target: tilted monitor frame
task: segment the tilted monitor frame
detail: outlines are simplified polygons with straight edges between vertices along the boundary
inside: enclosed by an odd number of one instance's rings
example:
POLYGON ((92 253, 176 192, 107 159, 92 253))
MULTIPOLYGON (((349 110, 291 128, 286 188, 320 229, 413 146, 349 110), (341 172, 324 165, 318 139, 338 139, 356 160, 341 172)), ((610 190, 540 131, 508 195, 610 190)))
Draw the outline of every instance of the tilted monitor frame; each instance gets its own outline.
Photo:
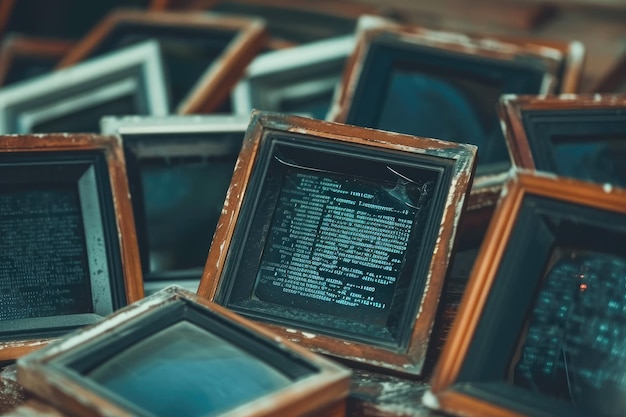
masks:
MULTIPOLYGON (((529 41, 502 39, 488 36, 468 35, 454 32, 431 30, 416 26, 402 25, 383 20, 371 20, 362 20, 357 35, 357 45, 346 66, 340 90, 335 98, 330 119, 337 122, 366 126, 376 124, 387 86, 387 79, 391 76, 396 64, 405 62, 410 65, 439 67, 441 71, 453 69, 462 71, 474 77, 481 75, 493 81, 517 85, 527 84, 536 90, 528 93, 546 94, 554 92, 557 85, 557 78, 563 71, 567 48, 550 42, 544 45, 538 40, 529 41), (520 75, 513 81, 508 74, 512 71, 526 74, 523 79, 520 75), (539 79, 533 82, 531 76, 539 79)), ((468 204, 468 210, 478 210, 495 205, 502 185, 507 176, 508 167, 499 170, 496 166, 482 174, 480 161, 468 204)), ((579 74, 580 65, 569 65, 568 70, 579 74)), ((580 76, 563 74, 563 79, 576 79, 580 76)), ((497 102, 494 102, 493 114, 495 119, 497 102)), ((459 137, 453 140, 462 142, 465 138, 459 137)), ((494 129, 500 130, 496 123, 494 129)), ((572 86, 577 83, 567 83, 572 86)))
MULTIPOLYGON (((228 344, 243 351, 254 359, 286 375, 290 381, 284 386, 232 408, 212 415, 250 417, 286 416, 292 417, 344 415, 350 380, 349 370, 288 341, 244 319, 230 311, 173 285, 116 313, 100 323, 78 331, 59 342, 18 361, 18 381, 44 401, 65 413, 100 416, 121 415, 153 415, 138 405, 102 385, 88 375, 90 369, 104 364, 125 350, 164 330, 181 323, 190 323, 206 334, 222 339, 228 344)), ((234 388, 225 381, 216 382, 225 393, 234 388)), ((179 352, 183 360, 185 352, 179 352)), ((186 402, 182 395, 178 400, 186 402)), ((175 355, 168 360, 176 361, 175 355)), ((211 345, 205 347, 210 352, 211 345)))
POLYGON ((5 173, 0 176, 0 187, 8 186, 19 191, 21 185, 54 188, 60 185, 69 184, 78 190, 88 270, 91 293, 86 296, 92 300, 93 313, 60 315, 44 317, 2 321, 0 327, 0 360, 14 359, 45 344, 64 333, 83 325, 92 323, 120 308, 143 297, 139 256, 121 145, 117 137, 87 135, 52 135, 24 135, 0 136, 0 170, 5 173))
MULTIPOLYGON (((577 138, 573 143, 580 142, 587 144, 599 143, 604 138, 619 136, 624 140, 626 139, 626 95, 590 95, 526 96, 505 95, 501 99, 499 110, 502 121, 505 127, 505 135, 510 154, 515 166, 523 169, 549 172, 562 176, 568 176, 566 172, 562 172, 558 161, 557 148, 559 138, 577 138)), ((579 166, 576 178, 583 180, 606 183, 614 183, 611 178, 594 178, 594 174, 589 166, 579 166)), ((561 158, 567 158, 564 154, 561 158)), ((604 172, 602 176, 609 174, 604 172)))
MULTIPOLYGON (((150 231, 145 204, 139 200, 148 198, 142 186, 141 162, 143 158, 179 158, 192 157, 201 158, 220 157, 237 158, 249 120, 249 116, 207 115, 197 116, 140 117, 130 116, 121 118, 106 117, 101 120, 101 133, 119 135, 122 139, 126 159, 130 190, 134 201, 133 207, 142 263, 145 292, 150 294, 171 284, 176 284, 193 291, 197 290, 205 259, 197 267, 199 271, 177 270, 165 270, 163 275, 171 275, 163 279, 151 279, 149 237, 150 231), (229 140, 234 135, 240 135, 241 141, 234 143, 229 140)), ((214 230, 209 230, 207 236, 209 240, 212 236, 214 230)), ((177 244, 173 239, 169 244, 177 244)), ((206 245, 207 254, 210 245, 206 245)), ((223 200, 218 205, 222 206, 223 200)))
POLYGON ((217 110, 225 101, 247 65, 264 45, 266 37, 265 23, 257 19, 250 19, 212 13, 183 12, 136 11, 122 9, 110 13, 71 51, 60 62, 58 68, 64 68, 75 64, 101 52, 99 50, 115 32, 119 28, 133 28, 139 33, 146 31, 158 31, 164 35, 176 35, 180 32, 196 32, 210 38, 211 33, 232 33, 233 38, 225 44, 222 52, 206 69, 180 103, 171 103, 176 106, 175 113, 183 114, 207 113, 217 110))
MULTIPOLYGON (((620 189, 537 173, 518 170, 506 185, 474 267, 458 313, 433 375, 431 389, 423 398, 423 402, 432 408, 466 417, 505 417, 601 415, 582 411, 560 399, 520 386, 511 375, 517 358, 524 358, 521 352, 521 342, 531 337, 528 331, 529 323, 541 300, 540 288, 556 288, 557 299, 551 299, 558 307, 569 302, 557 294, 581 293, 587 289, 584 273, 570 280, 558 280, 545 287, 553 256, 560 248, 598 252, 619 253, 623 259, 626 236, 626 192, 620 189)), ((534 339, 539 343, 551 341, 550 335, 534 339)), ((582 329, 591 325, 583 320, 577 322, 582 329)), ((603 305, 591 307, 604 311, 611 308, 603 305)), ((585 397, 593 396, 593 392, 584 392, 585 397)))
POLYGON ((235 88, 232 95, 232 100, 235 113, 248 114, 254 109, 268 111, 298 113, 281 107, 281 102, 292 100, 297 101, 330 94, 331 99, 328 103, 329 110, 336 86, 339 84, 345 63, 355 44, 353 35, 332 38, 286 49, 269 52, 259 56, 247 67, 245 75, 235 88))
MULTIPOLYGON (((133 96, 138 107, 136 113, 148 115, 165 115, 168 111, 168 101, 158 43, 148 41, 88 61, 69 68, 23 81, 0 89, 0 132, 9 133, 32 133, 38 123, 47 123, 99 105, 103 105, 121 97, 133 96)), ((98 126, 94 126, 94 133, 98 132, 98 126)))
MULTIPOLYGON (((255 112, 247 133, 199 287, 198 294, 263 323, 278 334, 312 349, 358 364, 414 375, 421 373, 442 287, 456 236, 456 229, 472 177, 476 147, 278 114, 255 112), (320 303, 324 306, 300 308, 271 296, 261 296, 255 282, 267 265, 277 264, 277 272, 303 253, 283 261, 261 259, 282 255, 278 234, 286 231, 276 222, 293 220, 294 230, 312 225, 297 217, 303 214, 298 206, 330 224, 309 230, 309 236, 295 239, 294 246, 319 241, 319 256, 331 257, 300 277, 303 271, 284 272, 283 293, 293 294, 293 283, 320 278, 329 286, 326 290, 302 291, 303 303, 320 303), (305 182, 317 180, 331 185, 358 202, 353 214, 380 222, 393 218, 390 224, 355 225, 318 210, 320 204, 328 208, 335 202, 340 206, 352 202, 335 199, 327 203, 312 201, 301 206, 287 195, 301 192, 315 201, 317 193, 306 191, 305 182), (404 228, 397 241, 383 232, 380 238, 393 240, 386 258, 373 266, 370 255, 351 252, 348 235, 362 233, 366 241, 385 227, 404 228), (354 295, 341 292, 349 288, 355 292, 374 291, 380 298, 363 295, 361 301, 348 300, 354 295), (365 313, 365 309, 382 316, 374 324, 365 313), (332 300, 314 300, 321 291, 332 300), (322 245, 337 245, 337 254, 322 245), (299 181, 293 178, 303 178, 295 190, 287 190, 299 181), (397 280, 386 277, 389 273, 398 274, 397 280), (280 204, 292 214, 284 214, 280 204), (392 214, 383 216, 378 211, 392 214)), ((320 195, 325 198, 334 192, 324 191, 320 195)), ((266 282, 270 290, 281 291, 266 282)))

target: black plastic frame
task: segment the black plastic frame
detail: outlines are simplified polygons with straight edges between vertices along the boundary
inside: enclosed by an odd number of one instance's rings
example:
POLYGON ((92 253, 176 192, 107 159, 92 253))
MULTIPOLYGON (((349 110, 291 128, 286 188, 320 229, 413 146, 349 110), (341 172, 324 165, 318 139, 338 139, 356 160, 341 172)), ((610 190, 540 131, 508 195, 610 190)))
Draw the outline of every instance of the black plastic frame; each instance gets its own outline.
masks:
MULTIPOLYGON (((95 179, 94 189, 88 190, 98 201, 106 254, 106 263, 109 275, 103 274, 97 278, 108 280, 111 311, 94 312, 93 314, 61 315, 31 319, 22 319, 15 323, 10 323, 11 328, 0 332, 0 341, 20 340, 26 338, 44 338, 55 337, 86 324, 93 323, 97 317, 101 318, 126 305, 126 296, 124 278, 116 218, 107 162, 103 153, 95 151, 83 151, 77 152, 65 151, 52 154, 45 152, 30 152, 0 153, 0 171, 11 169, 11 176, 0 175, 0 184, 30 184, 37 185, 76 184, 86 171, 93 168, 95 179)), ((90 281, 97 275, 95 271, 90 271, 90 281)), ((79 189, 79 194, 82 199, 84 191, 79 189)), ((85 230, 85 237, 89 235, 90 231, 85 230)))

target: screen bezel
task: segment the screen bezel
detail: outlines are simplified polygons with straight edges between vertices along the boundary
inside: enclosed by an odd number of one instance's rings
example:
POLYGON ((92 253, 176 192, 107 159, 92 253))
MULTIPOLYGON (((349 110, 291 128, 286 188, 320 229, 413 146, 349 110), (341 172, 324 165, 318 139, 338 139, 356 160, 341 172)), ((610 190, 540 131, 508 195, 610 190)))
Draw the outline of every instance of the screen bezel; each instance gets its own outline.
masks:
POLYGON ((555 136, 589 136, 589 143, 593 143, 594 136, 600 138, 618 134, 623 135, 626 130, 626 116, 623 111, 626 107, 626 98, 618 95, 593 96, 589 95, 569 95, 552 97, 518 96, 502 96, 499 109, 501 118, 506 125, 506 138, 510 153, 515 165, 520 168, 549 172, 563 176, 557 170, 557 164, 555 158, 555 146, 551 139, 555 136))
POLYGON ((236 167, 229 191, 229 198, 224 207, 197 293, 212 300, 222 296, 217 294, 246 277, 232 276, 233 284, 228 282, 229 270, 242 256, 238 249, 245 245, 255 243, 242 240, 248 233, 243 230, 250 225, 250 216, 244 213, 254 213, 259 202, 258 189, 264 178, 264 169, 271 154, 261 149, 271 149, 272 137, 282 136, 293 142, 305 140, 316 147, 322 146, 330 156, 333 149, 348 153, 351 157, 365 161, 377 152, 389 161, 409 160, 418 165, 431 164, 443 170, 449 169, 448 183, 442 186, 445 203, 434 216, 441 220, 429 226, 434 230, 433 245, 438 248, 432 259, 428 260, 426 285, 415 310, 405 312, 404 320, 407 327, 407 340, 392 347, 381 347, 379 343, 365 343, 338 337, 326 330, 316 333, 303 329, 300 322, 297 326, 280 323, 270 323, 259 317, 253 317, 280 335, 317 351, 329 354, 355 363, 419 376, 423 369, 430 332, 436 314, 437 304, 453 246, 458 218, 454 213, 463 207, 474 165, 475 146, 438 141, 281 114, 254 112, 236 167))
POLYGON ((146 293, 152 293, 174 283, 196 292, 204 264, 198 266, 198 270, 173 270, 151 273, 149 264, 148 225, 145 212, 141 168, 141 152, 137 153, 137 147, 141 147, 142 151, 151 152, 164 157, 168 155, 185 156, 210 155, 217 151, 220 156, 236 158, 239 153, 248 122, 248 116, 204 115, 200 116, 134 117, 104 117, 101 122, 102 133, 120 135, 123 141, 129 187, 133 201, 133 210, 138 239, 146 293), (234 135, 240 135, 241 139, 236 145, 227 140, 234 135))
MULTIPOLYGON (((361 126, 376 128, 378 123, 389 82, 395 69, 401 66, 415 67, 424 66, 431 69, 449 70, 471 77, 486 80, 493 84, 502 85, 502 92, 515 93, 541 93, 546 91, 545 84, 546 70, 539 66, 539 60, 521 56, 516 60, 509 60, 477 54, 461 53, 452 49, 437 48, 430 45, 413 44, 399 40, 393 35, 382 34, 370 40, 358 79, 354 80, 355 84, 352 99, 345 118, 345 123, 361 126)), ((479 162, 477 169, 477 176, 494 175, 508 170, 510 167, 497 162, 482 166, 479 162)), ((501 135, 499 124, 493 123, 494 135, 501 135)), ((444 140, 461 140, 464 138, 437 138, 444 140)), ((494 104, 494 122, 497 117, 495 112, 497 100, 494 104)))
MULTIPOLYGON (((284 373, 293 380, 288 386, 239 406, 235 410, 252 410, 260 416, 282 415, 291 411, 298 403, 298 412, 306 414, 322 409, 343 409, 345 398, 348 394, 350 371, 289 342, 278 338, 273 334, 246 321, 234 313, 178 287, 172 286, 123 309, 99 323, 80 330, 65 340, 33 354, 18 360, 19 380, 21 384, 62 411, 87 413, 99 416, 124 414, 143 415, 148 413, 115 395, 87 377, 80 372, 101 365, 117 353, 168 326, 187 320, 212 333, 227 340, 251 355, 284 373)), ((233 410, 229 410, 223 414, 230 414, 233 410)))
POLYGON ((2 177, 0 183, 15 185, 22 183, 36 185, 75 184, 79 194, 87 247, 94 254, 88 256, 92 301, 100 298, 93 313, 55 316, 32 319, 24 319, 3 323, 0 327, 0 360, 14 359, 46 344, 53 338, 84 325, 92 323, 120 308, 143 297, 139 260, 127 184, 122 175, 121 145, 115 137, 80 135, 48 135, 16 136, 0 136, 0 170, 11 175, 2 177))
MULTIPOLYGON (((318 334, 326 334, 336 337, 394 350, 407 348, 412 330, 413 322, 411 318, 422 300, 427 279, 428 265, 431 256, 430 249, 434 246, 437 234, 436 225, 440 224, 445 202, 445 191, 450 185, 453 161, 423 157, 418 163, 407 156, 391 151, 367 149, 300 135, 269 131, 260 147, 258 157, 261 162, 256 165, 249 179, 251 192, 246 195, 240 215, 241 220, 233 237, 234 246, 225 264, 215 301, 233 310, 252 318, 289 327, 293 326, 318 334), (402 303, 398 334, 394 337, 384 337, 366 336, 370 332, 392 333, 389 324, 361 331, 350 331, 350 323, 358 322, 350 320, 337 329, 322 325, 318 327, 315 322, 322 322, 325 314, 309 312, 311 321, 291 320, 287 317, 290 311, 294 313, 299 310, 283 306, 281 315, 264 312, 261 306, 257 309, 245 307, 239 302, 233 302, 233 296, 244 288, 248 289, 246 300, 250 300, 261 257, 269 232, 269 223, 273 216, 262 215, 261 212, 273 213, 270 207, 276 206, 281 177, 276 178, 277 183, 269 184, 266 177, 279 148, 291 148, 291 152, 296 154, 311 151, 319 152, 326 161, 334 159, 333 165, 345 166, 355 153, 360 163, 367 165, 367 169, 358 169, 360 175, 356 177, 355 171, 346 169, 332 174, 374 181, 372 177, 362 177, 372 164, 391 166, 397 170, 414 168, 433 173, 437 178, 427 215, 422 218, 424 229, 413 233, 421 234, 420 246, 411 251, 416 258, 406 262, 409 273, 403 266, 400 280, 409 279, 407 300, 402 303), (267 195, 276 197, 268 200, 267 195), (240 246, 235 242, 245 242, 240 246), (255 224, 260 220, 262 224, 255 224)), ((320 165, 305 167, 312 171, 321 170, 320 165)), ((256 300, 260 305, 269 307, 272 303, 256 300)))
MULTIPOLYGON (((138 114, 166 115, 168 111, 168 101, 158 44, 152 40, 95 59, 78 65, 74 67, 33 78, 4 88, 0 96, 0 132, 11 133, 30 133, 37 124, 52 121, 56 117, 62 117, 123 97, 132 96, 138 108, 136 110, 138 114)), ((93 132, 97 132, 97 125, 93 132)))
MULTIPOLYGON (((281 50, 266 53, 256 58, 247 68, 245 76, 236 86, 232 94, 232 101, 235 112, 241 114, 248 114, 254 109, 294 113, 294 111, 282 108, 280 103, 286 100, 304 100, 308 97, 315 97, 323 93, 334 92, 336 87, 341 80, 341 76, 345 63, 355 43, 354 37, 350 35, 325 40, 281 50)), ((330 108, 332 99, 328 104, 330 108)))
POLYGON ((23 337, 27 335, 49 337, 83 325, 90 324, 111 313, 125 304, 125 293, 121 279, 119 248, 116 242, 116 230, 103 220, 112 216, 113 204, 110 196, 107 200, 106 188, 110 188, 106 174, 106 166, 103 156, 95 153, 91 154, 68 153, 56 155, 53 159, 40 154, 26 155, 13 154, 8 157, 0 154, 0 184, 49 185, 52 190, 56 185, 71 184, 77 187, 80 201, 82 222, 85 233, 85 239, 93 313, 88 313, 65 315, 55 315, 46 317, 0 321, 0 339, 5 341, 23 337))
POLYGON ((433 379, 431 392, 437 400, 430 397, 424 402, 437 409, 434 401, 438 401, 440 410, 462 410, 468 416, 520 416, 540 415, 552 416, 569 415, 578 416, 587 415, 565 403, 512 385, 505 380, 513 359, 513 352, 518 346, 539 286, 543 280, 547 263, 555 247, 572 242, 586 249, 613 252, 609 240, 604 241, 604 236, 596 236, 590 240, 583 239, 570 227, 555 228, 555 224, 545 219, 556 219, 579 228, 601 228, 611 230, 621 239, 626 238, 626 209, 623 204, 624 192, 620 190, 609 192, 600 186, 564 178, 553 178, 519 171, 506 185, 508 192, 499 206, 489 229, 486 242, 481 249, 458 314, 433 379), (538 261, 528 263, 529 258, 538 261))

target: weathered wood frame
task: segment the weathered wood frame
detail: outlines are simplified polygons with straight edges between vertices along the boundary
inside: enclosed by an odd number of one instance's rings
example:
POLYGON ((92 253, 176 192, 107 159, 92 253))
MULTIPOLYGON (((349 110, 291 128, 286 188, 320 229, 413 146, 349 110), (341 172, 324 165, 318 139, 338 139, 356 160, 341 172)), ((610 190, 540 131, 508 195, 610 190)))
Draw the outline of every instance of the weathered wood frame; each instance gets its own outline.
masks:
MULTIPOLYGON (((0 136, 0 152, 5 153, 44 153, 52 156, 56 153, 67 151, 91 151, 103 153, 106 159, 108 170, 115 215, 110 221, 114 222, 117 232, 120 258, 127 303, 131 303, 143 298, 144 293, 142 285, 141 272, 132 208, 130 200, 121 141, 117 137, 89 135, 52 135, 24 135, 0 136)), ((0 360, 12 360, 39 348, 50 342, 50 339, 34 339, 26 337, 22 340, 0 342, 0 360)))
MULTIPOLYGON (((503 317, 485 317, 484 311, 489 301, 490 294, 498 279, 506 279, 506 275, 499 275, 505 253, 524 200, 527 195, 542 197, 560 202, 613 212, 620 215, 626 215, 626 191, 619 189, 607 189, 602 186, 579 181, 518 171, 505 186, 502 199, 499 203, 479 254, 453 326, 432 378, 431 390, 424 395, 423 401, 428 407, 466 417, 528 417, 532 415, 555 415, 533 403, 528 395, 520 396, 503 380, 489 383, 498 387, 498 393, 508 393, 506 402, 511 408, 492 402, 499 396, 493 392, 485 394, 486 389, 475 390, 471 372, 467 371, 461 381, 459 377, 464 365, 473 363, 469 351, 474 343, 490 343, 489 341, 476 339, 476 332, 482 321, 489 319, 502 324, 503 317), (519 409, 523 406, 529 413, 513 410, 515 403, 519 409)), ((524 316, 526 311, 509 311, 509 314, 524 316)), ((510 308, 506 301, 499 300, 503 309, 510 308)), ((540 277, 528 277, 528 281, 536 282, 540 277)), ((520 252, 519 257, 526 256, 520 252)), ((532 394, 535 398, 540 396, 532 394)))
POLYGON ((344 63, 354 46, 354 39, 352 35, 348 35, 324 40, 290 48, 266 53, 256 58, 248 67, 243 78, 239 82, 232 93, 232 100, 235 113, 248 114, 254 109, 269 111, 280 111, 279 107, 274 104, 287 95, 290 87, 309 84, 313 90, 317 86, 318 93, 328 87, 326 83, 329 78, 334 79, 332 68, 341 68, 337 73, 337 82, 332 85, 332 92, 340 80, 344 63))
MULTIPOLYGON (((564 87, 573 88, 579 78, 582 65, 579 43, 572 48, 577 59, 571 59, 572 65, 564 64, 564 50, 569 50, 563 44, 551 42, 543 43, 537 40, 533 41, 502 39, 486 36, 472 36, 449 32, 430 30, 415 26, 406 26, 383 20, 371 21, 362 20, 357 36, 357 44, 353 53, 347 62, 340 90, 336 96, 329 120, 345 123, 352 105, 354 95, 364 73, 364 65, 371 43, 383 36, 399 43, 433 48, 468 56, 482 57, 502 61, 513 61, 520 57, 531 57, 544 65, 545 69, 544 82, 537 94, 548 94, 554 92, 557 77, 561 67, 568 68, 564 73, 564 87)), ((468 203, 468 211, 490 211, 496 203, 502 186, 507 176, 506 172, 476 175, 468 203)), ((481 219, 477 223, 485 223, 481 219)))
MULTIPOLYGON (((285 416, 291 417, 318 416, 340 417, 344 415, 350 380, 349 370, 288 341, 244 319, 230 311, 193 294, 177 287, 170 287, 119 311, 98 324, 83 329, 54 345, 19 360, 18 365, 18 381, 26 388, 64 413, 95 416, 129 416, 133 414, 120 405, 103 397, 98 391, 81 382, 89 379, 69 372, 66 362, 71 355, 79 355, 84 348, 101 346, 111 334, 140 320, 145 319, 174 304, 183 302, 193 307, 203 315, 214 317, 239 333, 241 341, 255 339, 269 345, 288 362, 296 360, 306 363, 317 371, 296 381, 286 387, 221 414, 226 417, 256 417, 285 416)), ((128 338, 129 334, 119 337, 128 338)))
MULTIPOLYGON (((562 111, 575 110, 597 110, 626 109, 626 95, 616 95, 606 94, 604 95, 573 95, 551 96, 523 96, 508 95, 502 96, 499 107, 499 112, 511 158, 515 166, 521 168, 529 170, 537 170, 535 159, 531 150, 529 134, 524 125, 523 112, 540 112, 548 115, 552 112, 560 112, 563 119, 562 111)), ((572 120, 579 121, 585 117, 578 112, 572 116, 572 120)), ((567 124, 567 120, 563 120, 559 123, 567 124)), ((548 148, 541 151, 549 152, 548 148)))
POLYGON ((341 338, 322 334, 311 334, 305 330, 293 330, 292 325, 266 324, 266 326, 281 336, 319 352, 335 356, 362 366, 371 366, 415 376, 421 374, 440 295, 455 241, 457 228, 473 173, 476 151, 476 146, 426 139, 298 117, 254 112, 236 168, 199 287, 198 294, 213 300, 219 297, 219 290, 224 284, 225 265, 230 252, 236 250, 232 247, 246 243, 233 241, 233 236, 239 226, 243 231, 248 220, 240 218, 246 193, 254 193, 248 187, 255 166, 264 163, 257 157, 263 142, 269 142, 269 136, 277 133, 298 134, 321 141, 328 140, 354 147, 354 153, 358 154, 360 148, 387 150, 406 153, 417 161, 426 158, 452 164, 450 185, 441 184, 446 201, 443 213, 434 213, 442 220, 435 227, 436 243, 423 252, 434 251, 432 257, 428 257, 427 278, 421 299, 415 301, 418 305, 405 315, 411 327, 404 329, 408 334, 406 345, 393 348, 384 348, 370 344, 345 340, 341 338))
POLYGON ((200 32, 223 31, 232 32, 236 35, 216 60, 211 64, 178 106, 175 113, 182 114, 207 113, 216 110, 228 96, 248 64, 265 44, 266 34, 264 21, 256 19, 248 19, 208 13, 186 12, 173 12, 118 10, 109 14, 62 59, 57 68, 65 68, 88 58, 118 25, 135 25, 139 28, 148 26, 165 29, 172 28, 194 28, 200 32))
POLYGON ((5 38, 0 49, 0 85, 4 85, 12 67, 13 63, 21 58, 43 58, 49 60, 52 67, 56 61, 60 60, 74 45, 73 41, 57 39, 37 38, 14 34, 5 38))
MULTIPOLYGON (((164 150, 162 145, 157 144, 151 145, 148 139, 142 139, 142 147, 151 148, 161 156, 168 156, 172 151, 176 151, 176 156, 187 156, 200 155, 198 148, 203 146, 209 146, 217 140, 221 134, 227 134, 240 133, 242 140, 249 122, 248 116, 231 115, 197 115, 189 116, 144 117, 131 116, 119 118, 115 117, 104 117, 101 121, 101 130, 103 134, 117 135, 121 137, 126 152, 134 152, 126 146, 132 142, 133 136, 144 136, 149 135, 157 139, 161 137, 175 135, 180 138, 179 142, 174 146, 169 143, 164 150), (190 142, 185 140, 185 136, 193 136, 194 140, 190 142), (200 141, 196 135, 205 135, 205 140, 200 141)), ((135 221, 139 242, 139 249, 143 264, 144 286, 146 293, 150 294, 170 284, 175 284, 196 291, 199 283, 199 276, 195 279, 154 281, 150 282, 146 280, 149 270, 149 253, 147 233, 149 226, 146 220, 146 213, 142 211, 143 205, 137 202, 133 205, 135 221)), ((131 195, 135 195, 135 191, 141 190, 141 180, 140 167, 132 167, 130 162, 127 167, 128 178, 131 195)), ((238 155, 238 150, 234 155, 238 155)))

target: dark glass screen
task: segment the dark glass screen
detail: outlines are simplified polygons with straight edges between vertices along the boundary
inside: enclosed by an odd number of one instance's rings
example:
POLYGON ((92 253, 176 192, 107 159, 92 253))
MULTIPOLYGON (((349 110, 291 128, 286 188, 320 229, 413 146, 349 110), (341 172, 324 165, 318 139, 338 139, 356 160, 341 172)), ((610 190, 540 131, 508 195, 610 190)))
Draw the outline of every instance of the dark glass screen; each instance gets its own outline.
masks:
POLYGON ((223 339, 188 321, 181 321, 138 342, 85 374, 89 378, 136 406, 157 416, 169 416, 192 417, 219 415, 236 407, 285 387, 292 382, 290 378, 276 369, 223 339))
POLYGON ((0 191, 0 320, 9 320, 86 313, 93 313, 90 278, 87 260, 86 243, 78 189, 75 185, 56 185, 49 187, 2 185, 0 191))

